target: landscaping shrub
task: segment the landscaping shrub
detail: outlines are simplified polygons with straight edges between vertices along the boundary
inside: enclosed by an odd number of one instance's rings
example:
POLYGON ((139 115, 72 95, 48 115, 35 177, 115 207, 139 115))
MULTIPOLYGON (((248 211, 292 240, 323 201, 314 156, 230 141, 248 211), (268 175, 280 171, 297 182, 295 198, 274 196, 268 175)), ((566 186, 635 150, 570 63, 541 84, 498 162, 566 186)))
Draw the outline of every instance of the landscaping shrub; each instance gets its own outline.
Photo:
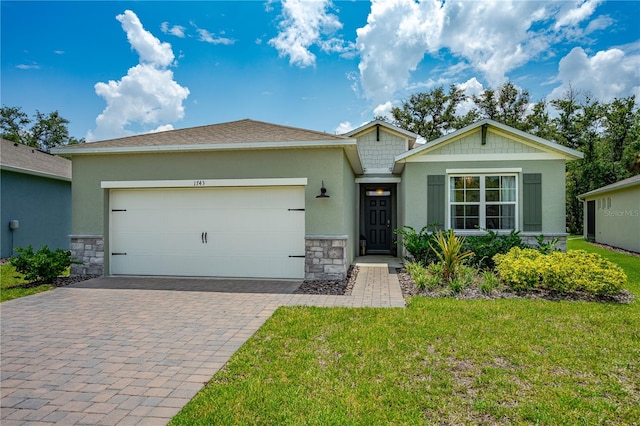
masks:
POLYGON ((409 226, 404 226, 404 228, 393 231, 398 235, 402 237, 398 242, 398 244, 405 248, 412 258, 407 260, 412 260, 426 266, 431 263, 438 260, 437 256, 430 244, 435 238, 434 232, 429 232, 428 229, 434 227, 434 224, 430 224, 425 226, 418 232, 413 228, 409 226))
POLYGON ((464 245, 464 249, 472 251, 475 255, 472 260, 472 264, 481 269, 489 270, 495 268, 495 264, 493 257, 497 254, 505 254, 514 247, 525 248, 529 247, 519 238, 519 231, 512 230, 509 234, 499 234, 492 230, 486 229, 481 229, 487 233, 482 235, 467 236, 464 245))
POLYGON ((431 266, 437 264, 430 264, 428 268, 426 268, 417 262, 408 262, 404 265, 407 271, 411 276, 417 288, 421 289, 421 290, 426 288, 432 290, 441 285, 441 275, 432 272, 431 266))
POLYGON ((471 251, 464 251, 464 244, 465 238, 456 236, 452 230, 444 231, 439 230, 436 234, 433 241, 437 244, 437 248, 430 244, 431 247, 440 261, 443 268, 444 276, 445 281, 450 282, 458 278, 460 268, 465 260, 475 254, 471 251))
POLYGON ((536 237, 537 245, 537 250, 544 254, 549 254, 557 250, 556 246, 559 240, 558 238, 554 238, 546 243, 544 240, 545 239, 544 235, 540 235, 536 237))
POLYGON ((71 255, 70 251, 65 251, 59 248, 52 252, 45 244, 35 254, 31 245, 26 248, 16 248, 17 255, 10 258, 11 264, 15 267, 16 271, 25 275, 25 279, 29 281, 41 281, 50 283, 67 269, 71 264, 71 255))
POLYGON ((627 278, 622 268, 594 253, 590 253, 580 250, 573 250, 566 253, 556 252, 546 255, 534 249, 526 249, 514 248, 506 254, 499 254, 494 257, 496 265, 496 271, 503 282, 515 291, 523 291, 537 288, 562 293, 566 293, 578 291, 600 296, 617 294, 626 283, 627 278))
POLYGON ((482 280, 480 284, 480 289, 482 293, 486 294, 490 294, 499 287, 500 283, 498 278, 496 276, 492 271, 484 271, 482 275, 482 280))

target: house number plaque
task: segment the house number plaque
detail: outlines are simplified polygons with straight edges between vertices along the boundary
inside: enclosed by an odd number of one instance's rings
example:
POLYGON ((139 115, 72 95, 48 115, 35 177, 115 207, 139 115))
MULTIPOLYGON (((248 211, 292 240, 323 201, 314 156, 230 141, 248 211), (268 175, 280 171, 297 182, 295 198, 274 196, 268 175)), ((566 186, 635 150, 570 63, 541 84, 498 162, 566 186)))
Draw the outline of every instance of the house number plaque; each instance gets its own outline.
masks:
POLYGON ((202 187, 206 185, 206 182, 203 180, 194 180, 194 182, 193 186, 196 187, 202 187))

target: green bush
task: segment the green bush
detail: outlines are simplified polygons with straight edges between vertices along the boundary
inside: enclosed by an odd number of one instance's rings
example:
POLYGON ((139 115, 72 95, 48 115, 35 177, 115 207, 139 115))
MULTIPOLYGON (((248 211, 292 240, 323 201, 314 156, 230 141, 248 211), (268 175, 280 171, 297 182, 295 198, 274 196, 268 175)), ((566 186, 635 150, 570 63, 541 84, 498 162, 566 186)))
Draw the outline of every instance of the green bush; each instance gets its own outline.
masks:
POLYGON ((30 245, 26 248, 16 248, 17 255, 10 258, 11 264, 15 267, 16 271, 25 275, 25 279, 29 281, 41 281, 50 283, 67 269, 71 264, 71 255, 70 251, 65 251, 59 248, 52 252, 45 244, 41 249, 34 253, 32 246, 30 245))
POLYGON ((431 242, 434 241, 435 236, 434 232, 429 232, 428 229, 434 227, 434 224, 424 226, 418 233, 414 228, 405 225, 403 229, 397 229, 393 232, 402 237, 398 242, 398 244, 405 248, 410 255, 412 257, 406 260, 412 260, 426 266, 431 263, 437 261, 438 259, 436 254, 431 246, 431 242))
MULTIPOLYGON (((441 281, 441 277, 439 275, 435 274, 430 271, 431 268, 426 268, 417 262, 408 262, 404 265, 407 271, 411 276, 417 288, 422 289, 426 288, 432 290, 436 288, 440 285, 441 281)), ((434 265, 433 263, 428 266, 434 265)))
POLYGON ((499 287, 500 283, 498 278, 496 276, 492 271, 484 271, 482 275, 482 280, 480 284, 480 290, 485 294, 490 294, 499 287))
POLYGON ((573 250, 566 253, 556 251, 546 255, 534 249, 525 249, 515 248, 504 255, 497 254, 494 259, 496 263, 496 271, 503 282, 516 291, 528 290, 538 288, 561 293, 566 293, 578 291, 596 295, 613 295, 619 293, 621 289, 628 281, 623 269, 595 253, 590 253, 580 250, 573 250))
POLYGON ((519 238, 519 231, 512 230, 509 234, 499 234, 493 230, 483 229, 487 234, 479 235, 467 236, 465 240, 464 249, 472 251, 475 255, 472 262, 478 268, 487 270, 494 269, 495 265, 493 258, 496 254, 505 254, 514 247, 525 248, 529 247, 519 238))
POLYGON ((430 244, 432 249, 440 261, 444 271, 444 279, 448 282, 458 278, 460 268, 465 260, 475 254, 470 251, 465 251, 463 247, 465 239, 464 237, 457 237, 451 229, 447 231, 438 231, 433 241, 437 244, 437 248, 430 244))

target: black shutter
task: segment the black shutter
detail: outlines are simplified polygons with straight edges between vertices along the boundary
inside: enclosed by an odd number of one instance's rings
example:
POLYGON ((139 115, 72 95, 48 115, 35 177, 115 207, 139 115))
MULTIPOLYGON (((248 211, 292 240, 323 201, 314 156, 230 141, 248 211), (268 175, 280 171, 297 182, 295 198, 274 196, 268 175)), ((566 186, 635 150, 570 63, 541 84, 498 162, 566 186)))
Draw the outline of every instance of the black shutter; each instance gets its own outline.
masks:
POLYGON ((523 231, 528 232, 526 231, 542 232, 542 176, 539 172, 532 174, 523 174, 523 231))

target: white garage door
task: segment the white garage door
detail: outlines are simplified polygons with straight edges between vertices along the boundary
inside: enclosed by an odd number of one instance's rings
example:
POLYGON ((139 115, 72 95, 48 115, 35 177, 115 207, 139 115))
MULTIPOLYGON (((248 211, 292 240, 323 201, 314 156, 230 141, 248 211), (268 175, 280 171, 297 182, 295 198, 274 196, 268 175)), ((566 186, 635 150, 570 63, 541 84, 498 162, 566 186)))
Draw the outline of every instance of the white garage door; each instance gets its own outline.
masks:
POLYGON ((142 189, 112 189, 110 195, 110 272, 115 275, 141 275, 278 278, 304 278, 305 230, 304 187, 277 186, 273 187, 142 189))

